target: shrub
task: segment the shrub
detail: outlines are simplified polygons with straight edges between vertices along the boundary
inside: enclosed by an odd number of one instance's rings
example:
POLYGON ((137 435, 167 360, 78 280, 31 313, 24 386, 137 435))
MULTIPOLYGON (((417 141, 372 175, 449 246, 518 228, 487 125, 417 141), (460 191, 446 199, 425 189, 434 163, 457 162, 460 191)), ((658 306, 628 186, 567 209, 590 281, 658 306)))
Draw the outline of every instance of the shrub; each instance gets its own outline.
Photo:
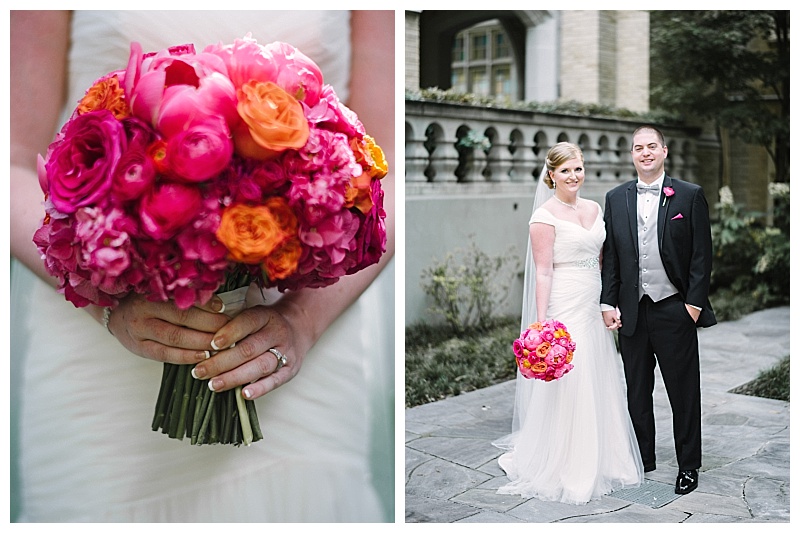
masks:
POLYGON ((435 315, 441 316, 453 331, 462 332, 469 328, 481 330, 491 326, 495 311, 508 297, 510 286, 520 267, 520 260, 512 245, 506 253, 492 257, 479 249, 471 235, 469 248, 465 249, 460 248, 448 253, 442 261, 437 261, 422 272, 422 287, 433 303, 427 310, 435 315))
POLYGON ((724 186, 720 191, 720 202, 717 206, 719 218, 712 226, 712 236, 714 255, 711 279, 711 300, 719 320, 732 320, 755 310, 789 303, 789 255, 790 247, 788 231, 788 185, 770 188, 775 200, 775 226, 766 227, 752 214, 745 213, 734 201, 730 189, 724 186))
POLYGON ((422 324, 410 326, 406 329, 405 379, 406 396, 404 405, 411 407, 482 388, 514 378, 516 374, 516 365, 511 347, 514 339, 519 335, 519 317, 498 317, 493 320, 494 327, 484 331, 470 330, 455 336, 449 326, 422 324))

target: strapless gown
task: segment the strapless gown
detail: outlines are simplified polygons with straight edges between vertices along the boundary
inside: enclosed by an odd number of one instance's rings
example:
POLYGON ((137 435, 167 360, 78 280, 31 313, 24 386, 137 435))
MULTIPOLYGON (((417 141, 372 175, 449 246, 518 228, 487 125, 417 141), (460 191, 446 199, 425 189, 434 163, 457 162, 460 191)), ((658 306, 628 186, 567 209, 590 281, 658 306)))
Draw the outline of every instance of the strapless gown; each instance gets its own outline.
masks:
MULTIPOLYGON (((16 261, 12 273, 12 408, 20 477, 12 488, 19 510, 18 521, 55 522, 360 522, 393 521, 393 350, 394 267, 392 262, 365 293, 329 329, 306 358, 300 373, 289 383, 256 401, 264 439, 249 447, 193 446, 149 429, 163 365, 130 354, 90 316, 67 301, 16 261)), ((214 42, 229 43, 249 32, 261 43, 279 40, 293 44, 319 64, 326 80, 346 102, 349 78, 349 12, 182 12, 76 12, 73 20, 68 105, 70 110, 97 77, 127 64, 130 41, 139 41, 147 52, 191 41, 199 50, 214 42)))
POLYGON ((555 227, 554 271, 547 317, 556 319, 564 323, 576 344, 573 361, 574 368, 559 380, 548 382, 524 378, 518 372, 512 433, 493 443, 505 451, 497 461, 510 480, 498 492, 574 504, 585 503, 620 488, 638 485, 643 478, 643 469, 636 439, 627 410, 621 360, 616 350, 613 334, 605 328, 600 308, 601 279, 598 258, 605 236, 605 229, 598 204, 598 216, 589 230, 577 224, 559 219, 544 208, 536 209, 530 223, 541 222, 555 227))

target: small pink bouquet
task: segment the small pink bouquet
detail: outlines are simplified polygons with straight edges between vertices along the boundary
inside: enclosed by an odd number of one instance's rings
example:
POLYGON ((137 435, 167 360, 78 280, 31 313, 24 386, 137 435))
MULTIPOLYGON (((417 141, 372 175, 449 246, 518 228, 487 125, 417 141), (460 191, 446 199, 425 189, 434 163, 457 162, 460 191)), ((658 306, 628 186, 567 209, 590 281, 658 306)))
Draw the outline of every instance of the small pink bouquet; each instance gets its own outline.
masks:
MULTIPOLYGON (((180 309, 207 302, 213 294, 248 286, 252 282, 284 291, 326 286, 377 262, 385 250, 386 237, 381 180, 389 171, 382 151, 355 114, 340 101, 331 85, 324 84, 320 67, 294 47, 281 41, 262 46, 248 36, 228 44, 210 45, 198 54, 191 43, 145 54, 138 43, 132 43, 128 66, 100 77, 89 89, 38 164, 39 181, 45 196, 45 217, 34 238, 49 273, 57 278, 59 291, 78 308, 91 304, 112 307, 128 294, 139 293, 154 301, 172 300, 180 309)), ((250 416, 227 397, 216 402, 229 407, 225 413, 212 411, 216 393, 209 401, 188 375, 192 365, 166 365, 153 426, 176 438, 191 436, 193 445, 209 442, 250 442, 229 419, 236 416, 244 427, 254 416, 249 400, 250 416), (198 430, 201 424, 215 429, 213 434, 198 430), (232 438, 222 435, 222 428, 230 426, 232 438)))
POLYGON ((560 379, 573 368, 572 361, 575 348, 575 343, 572 339, 564 324, 558 321, 550 319, 542 322, 536 322, 530 325, 513 343, 513 349, 520 372, 525 378, 549 381, 560 379))

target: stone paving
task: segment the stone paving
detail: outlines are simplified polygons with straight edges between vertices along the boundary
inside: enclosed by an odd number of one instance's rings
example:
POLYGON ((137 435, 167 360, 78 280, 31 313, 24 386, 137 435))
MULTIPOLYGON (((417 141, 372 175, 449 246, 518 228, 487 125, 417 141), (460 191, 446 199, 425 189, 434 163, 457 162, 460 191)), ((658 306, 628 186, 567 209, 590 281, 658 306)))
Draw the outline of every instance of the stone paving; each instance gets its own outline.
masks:
MULTIPOLYGON (((703 441, 703 460, 698 489, 689 494, 655 505, 636 503, 610 494, 584 505, 571 505, 497 494, 496 488, 508 481, 496 460, 500 453, 490 442, 510 431, 514 392, 514 380, 405 411, 405 522, 470 523, 624 522, 637 523, 743 523, 789 522, 790 502, 789 403, 728 392, 756 377, 759 371, 770 368, 789 352, 790 317, 789 306, 760 311, 733 322, 725 322, 700 331, 703 441)), ((647 487, 672 491, 677 470, 671 427, 671 414, 662 379, 658 375, 655 396, 657 428, 657 469, 645 475, 647 487)))

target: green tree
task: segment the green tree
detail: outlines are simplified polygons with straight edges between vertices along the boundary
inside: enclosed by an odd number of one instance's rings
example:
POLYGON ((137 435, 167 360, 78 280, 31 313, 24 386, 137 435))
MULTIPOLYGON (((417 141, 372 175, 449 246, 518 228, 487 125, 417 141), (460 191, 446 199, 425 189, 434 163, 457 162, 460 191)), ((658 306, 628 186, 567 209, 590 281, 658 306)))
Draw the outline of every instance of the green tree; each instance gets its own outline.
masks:
POLYGON ((789 182, 789 11, 729 11, 651 11, 651 106, 683 116, 710 121, 746 143, 764 146, 775 164, 777 182, 789 182))

